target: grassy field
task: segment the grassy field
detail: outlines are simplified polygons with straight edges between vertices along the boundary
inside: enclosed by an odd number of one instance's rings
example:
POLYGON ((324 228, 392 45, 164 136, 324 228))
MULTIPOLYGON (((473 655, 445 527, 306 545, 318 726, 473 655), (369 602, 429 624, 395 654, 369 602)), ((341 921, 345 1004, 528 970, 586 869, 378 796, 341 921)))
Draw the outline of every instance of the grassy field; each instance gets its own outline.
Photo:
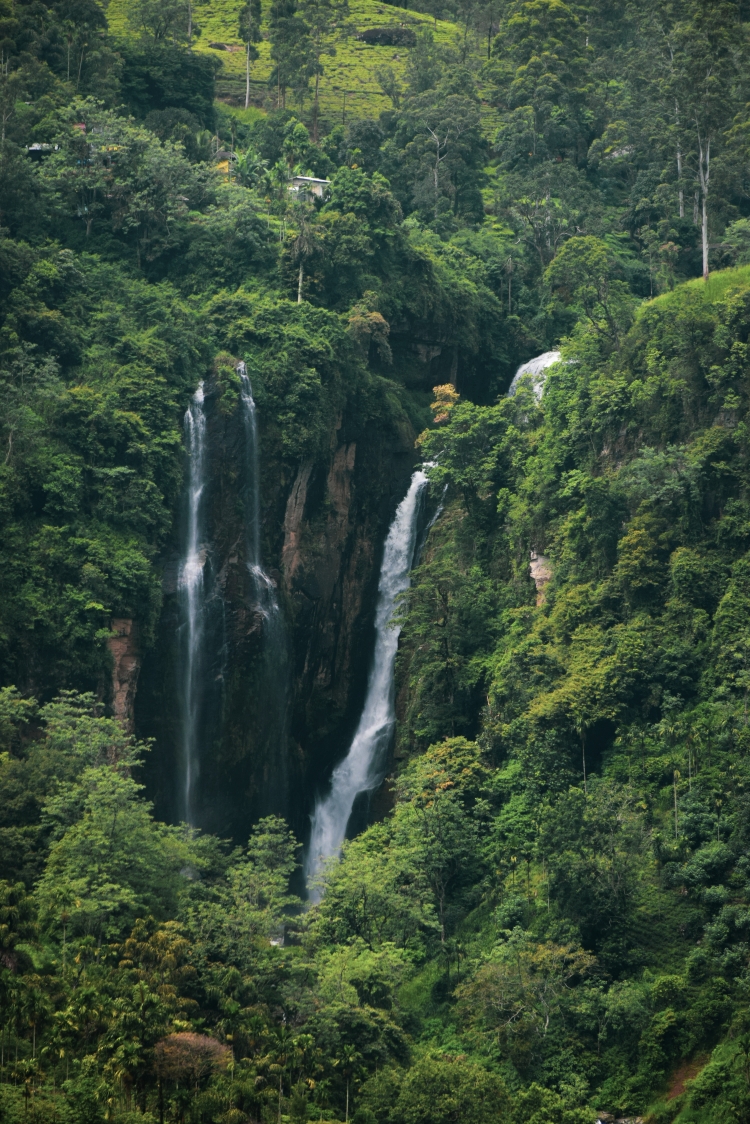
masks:
MULTIPOLYGON (((325 71, 320 84, 321 120, 329 125, 357 117, 376 117, 391 104, 377 83, 374 72, 381 67, 391 67, 398 77, 403 77, 408 49, 369 45, 355 38, 356 32, 382 26, 430 27, 437 41, 447 46, 460 45, 463 30, 451 22, 435 20, 430 16, 387 5, 377 0, 350 0, 348 17, 333 36, 334 56, 323 59, 325 71)), ((231 102, 245 97, 245 55, 238 33, 238 12, 241 0, 198 0, 194 5, 194 18, 201 30, 194 49, 221 59, 222 69, 217 79, 217 93, 221 99, 231 102)), ((274 104, 274 93, 267 85, 272 68, 269 40, 265 37, 258 45, 260 57, 252 65, 252 100, 258 106, 274 104)), ((134 34, 128 22, 129 0, 109 0, 108 17, 111 31, 116 35, 134 34)), ((496 127, 495 113, 488 104, 482 103, 483 129, 490 136, 496 127)), ((471 62, 480 63, 479 45, 472 42, 471 62)))
POLYGON ((707 283, 702 276, 679 285, 675 290, 664 293, 641 306, 640 313, 650 308, 668 309, 670 305, 681 305, 684 301, 685 291, 700 294, 708 305, 722 300, 730 289, 747 289, 750 285, 750 264, 712 272, 707 283))

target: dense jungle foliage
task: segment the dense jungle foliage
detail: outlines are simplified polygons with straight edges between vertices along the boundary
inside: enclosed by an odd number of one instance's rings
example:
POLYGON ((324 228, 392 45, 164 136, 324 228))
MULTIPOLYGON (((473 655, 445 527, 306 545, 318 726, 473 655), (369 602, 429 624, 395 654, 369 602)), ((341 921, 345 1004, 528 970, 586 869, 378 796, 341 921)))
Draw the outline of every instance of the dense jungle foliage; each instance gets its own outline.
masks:
MULTIPOLYGON (((434 9, 462 21, 454 49, 421 32, 408 55, 406 84, 381 71, 393 107, 377 119, 325 120, 315 98, 331 27, 346 11, 328 0, 274 0, 267 12, 280 107, 253 114, 213 100, 214 63, 190 50, 192 8, 178 0, 134 1, 131 36, 115 39, 97 0, 0 0, 0 379, 0 1080, 0 1120, 9 1124, 249 1124, 256 1121, 350 1120, 356 1124, 593 1124, 597 1111, 686 1124, 750 1121, 750 111, 747 5, 719 0, 501 0, 434 9), (413 427, 441 506, 404 604, 398 672, 399 726, 389 814, 346 845, 313 907, 298 897, 300 846, 281 819, 265 817, 241 846, 156 820, 139 779, 144 746, 117 724, 106 704, 112 617, 137 617, 148 645, 159 617, 163 558, 173 539, 183 477, 181 418, 198 381, 214 371, 228 411, 238 399, 237 359, 252 371, 267 469, 287 488, 304 458, 327 454, 340 417, 370 433, 413 427), (408 338, 437 341, 454 365, 431 402, 408 338), (517 363, 559 345, 540 399, 531 384, 505 395, 517 363), (331 179, 322 201, 288 190, 300 172, 331 179), (483 127, 479 91, 500 125, 483 127)), ((253 0, 236 14, 251 62, 262 19, 253 0)), ((271 555, 279 528, 263 528, 271 555)))

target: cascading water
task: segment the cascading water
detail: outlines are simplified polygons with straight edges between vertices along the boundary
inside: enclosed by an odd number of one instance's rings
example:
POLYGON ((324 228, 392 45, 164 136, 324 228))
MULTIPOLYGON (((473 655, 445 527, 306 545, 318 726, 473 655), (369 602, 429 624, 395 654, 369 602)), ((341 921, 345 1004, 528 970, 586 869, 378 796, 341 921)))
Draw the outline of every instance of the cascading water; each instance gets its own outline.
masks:
MULTIPOLYGON (((421 469, 413 474, 408 493, 398 507, 386 540, 379 580, 375 622, 376 640, 363 711, 347 756, 334 768, 329 795, 317 803, 312 818, 312 832, 306 863, 306 876, 309 883, 319 874, 326 860, 338 852, 343 842, 356 797, 361 793, 374 790, 382 781, 385 760, 395 723, 394 672, 400 627, 391 627, 397 597, 408 588, 415 551, 420 500, 429 479, 421 469)), ((310 897, 317 897, 314 885, 310 897)))
POLYGON ((252 582, 255 607, 263 619, 264 666, 263 679, 260 688, 266 701, 267 737, 271 744, 271 751, 276 750, 272 771, 274 775, 268 788, 276 790, 267 794, 272 802, 282 811, 286 785, 286 746, 288 698, 288 656, 286 635, 275 584, 262 566, 260 540, 261 517, 260 496, 259 447, 257 428, 256 406, 245 362, 240 362, 237 367, 241 388, 241 398, 246 444, 246 541, 247 563, 252 582))
POLYGON ((178 586, 182 611, 181 639, 183 648, 182 659, 183 676, 181 699, 182 718, 181 741, 181 788, 179 802, 180 819, 193 823, 193 800, 199 765, 198 733, 200 720, 202 670, 201 666, 204 602, 204 572, 206 553, 202 540, 202 502, 205 484, 206 419, 204 409, 204 389, 201 381, 184 416, 185 439, 189 463, 187 505, 184 551, 179 570, 178 586))
POLYGON ((246 435, 247 463, 247 481, 248 507, 246 523, 247 533, 247 563, 254 582, 258 606, 266 617, 281 617, 274 583, 262 568, 260 546, 260 498, 259 475, 259 453, 257 433, 256 407, 245 363, 241 362, 237 368, 241 386, 241 397, 246 435))
POLYGON ((529 380, 537 399, 541 399, 543 391, 547 368, 560 360, 561 356, 560 351, 549 351, 519 366, 507 392, 508 397, 514 396, 521 381, 527 379, 529 380))

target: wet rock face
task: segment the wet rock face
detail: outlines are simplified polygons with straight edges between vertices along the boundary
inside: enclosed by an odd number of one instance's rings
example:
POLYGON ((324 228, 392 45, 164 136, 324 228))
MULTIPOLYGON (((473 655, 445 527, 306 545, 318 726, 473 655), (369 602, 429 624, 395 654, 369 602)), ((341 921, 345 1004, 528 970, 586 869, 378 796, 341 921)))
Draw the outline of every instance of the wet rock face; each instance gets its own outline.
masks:
POLYGON ((112 658, 112 709, 114 717, 122 723, 129 733, 134 729, 134 710, 137 685, 141 664, 138 627, 135 621, 129 618, 112 619, 111 626, 113 634, 107 642, 112 658))
MULTIPOLYGON (((208 462, 207 557, 204 579, 210 587, 206 621, 207 653, 199 718, 201 755, 196 822, 201 828, 243 841, 260 815, 283 814, 300 834, 305 834, 316 789, 348 746, 363 702, 374 635, 373 616, 383 541, 395 508, 405 493, 416 457, 412 435, 374 428, 350 433, 341 421, 327 454, 288 469, 261 454, 262 564, 276 585, 286 633, 287 665, 268 664, 268 626, 258 605, 246 560, 244 438, 240 412, 221 413, 217 394, 206 385, 208 462), (286 714, 286 728, 280 728, 278 713, 286 714)), ((175 782, 180 755, 180 608, 177 584, 179 543, 177 533, 172 554, 164 560, 164 606, 156 644, 145 657, 135 709, 137 734, 155 739, 156 746, 147 763, 147 783, 160 815, 176 820, 175 782)))
POLYGON ((327 463, 301 466, 288 498, 284 520, 283 579, 293 657, 294 700, 292 730, 296 753, 295 826, 304 832, 314 796, 335 762, 343 756, 354 733, 364 699, 368 669, 374 642, 374 610, 383 544, 392 515, 407 489, 415 458, 412 441, 383 434, 362 434, 357 441, 341 440, 332 450, 327 463))

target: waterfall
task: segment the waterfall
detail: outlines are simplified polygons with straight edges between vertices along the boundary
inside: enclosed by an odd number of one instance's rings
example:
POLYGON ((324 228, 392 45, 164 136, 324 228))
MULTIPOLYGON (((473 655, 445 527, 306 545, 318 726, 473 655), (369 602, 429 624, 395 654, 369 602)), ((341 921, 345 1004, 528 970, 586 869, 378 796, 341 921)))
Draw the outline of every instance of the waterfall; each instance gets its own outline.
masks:
POLYGON ((507 392, 508 397, 514 396, 522 379, 527 378, 530 382, 537 399, 541 399, 543 391, 545 378, 545 372, 548 367, 559 361, 561 357, 560 352, 554 350, 542 354, 519 366, 507 392))
POLYGON ((287 639, 275 584, 262 566, 260 539, 261 520, 259 448, 256 411, 251 385, 245 362, 240 362, 236 368, 240 381, 241 399, 246 445, 246 543, 247 565, 251 578, 255 607, 263 619, 264 666, 261 688, 268 723, 267 734, 275 760, 273 764, 273 782, 274 794, 268 794, 279 810, 283 810, 286 785, 286 751, 288 696, 288 660, 287 639))
POLYGON ((408 493, 398 507, 386 540, 379 580, 375 622, 376 640, 363 711, 347 756, 334 768, 329 795, 317 803, 312 818, 312 831, 306 866, 308 883, 320 872, 327 858, 337 854, 344 840, 348 823, 357 794, 375 789, 382 781, 386 756, 395 725, 394 672, 400 627, 390 627, 398 595, 408 588, 415 551, 420 500, 428 479, 421 469, 413 474, 408 493))
POLYGON ((204 572, 206 553, 202 540, 202 500, 205 484, 206 419, 204 409, 204 389, 201 381, 184 416, 185 439, 189 463, 186 524, 183 556, 180 564, 178 583, 183 619, 181 638, 183 643, 181 707, 182 711, 180 819, 193 823, 193 798, 199 763, 198 748, 202 675, 201 668, 204 598, 204 572))
POLYGON ((260 539, 260 522, 259 448, 257 430, 256 407, 245 363, 240 361, 237 370, 241 385, 241 398, 246 437, 247 493, 248 498, 246 520, 247 562, 253 581, 258 606, 265 618, 281 617, 274 583, 263 569, 261 562, 260 539))
POLYGON ((252 571, 260 567, 260 498, 259 475, 259 451, 258 447, 256 407, 252 393, 252 389, 245 362, 240 362, 236 369, 240 379, 242 408, 246 439, 247 488, 249 501, 246 522, 246 528, 248 563, 252 571))

